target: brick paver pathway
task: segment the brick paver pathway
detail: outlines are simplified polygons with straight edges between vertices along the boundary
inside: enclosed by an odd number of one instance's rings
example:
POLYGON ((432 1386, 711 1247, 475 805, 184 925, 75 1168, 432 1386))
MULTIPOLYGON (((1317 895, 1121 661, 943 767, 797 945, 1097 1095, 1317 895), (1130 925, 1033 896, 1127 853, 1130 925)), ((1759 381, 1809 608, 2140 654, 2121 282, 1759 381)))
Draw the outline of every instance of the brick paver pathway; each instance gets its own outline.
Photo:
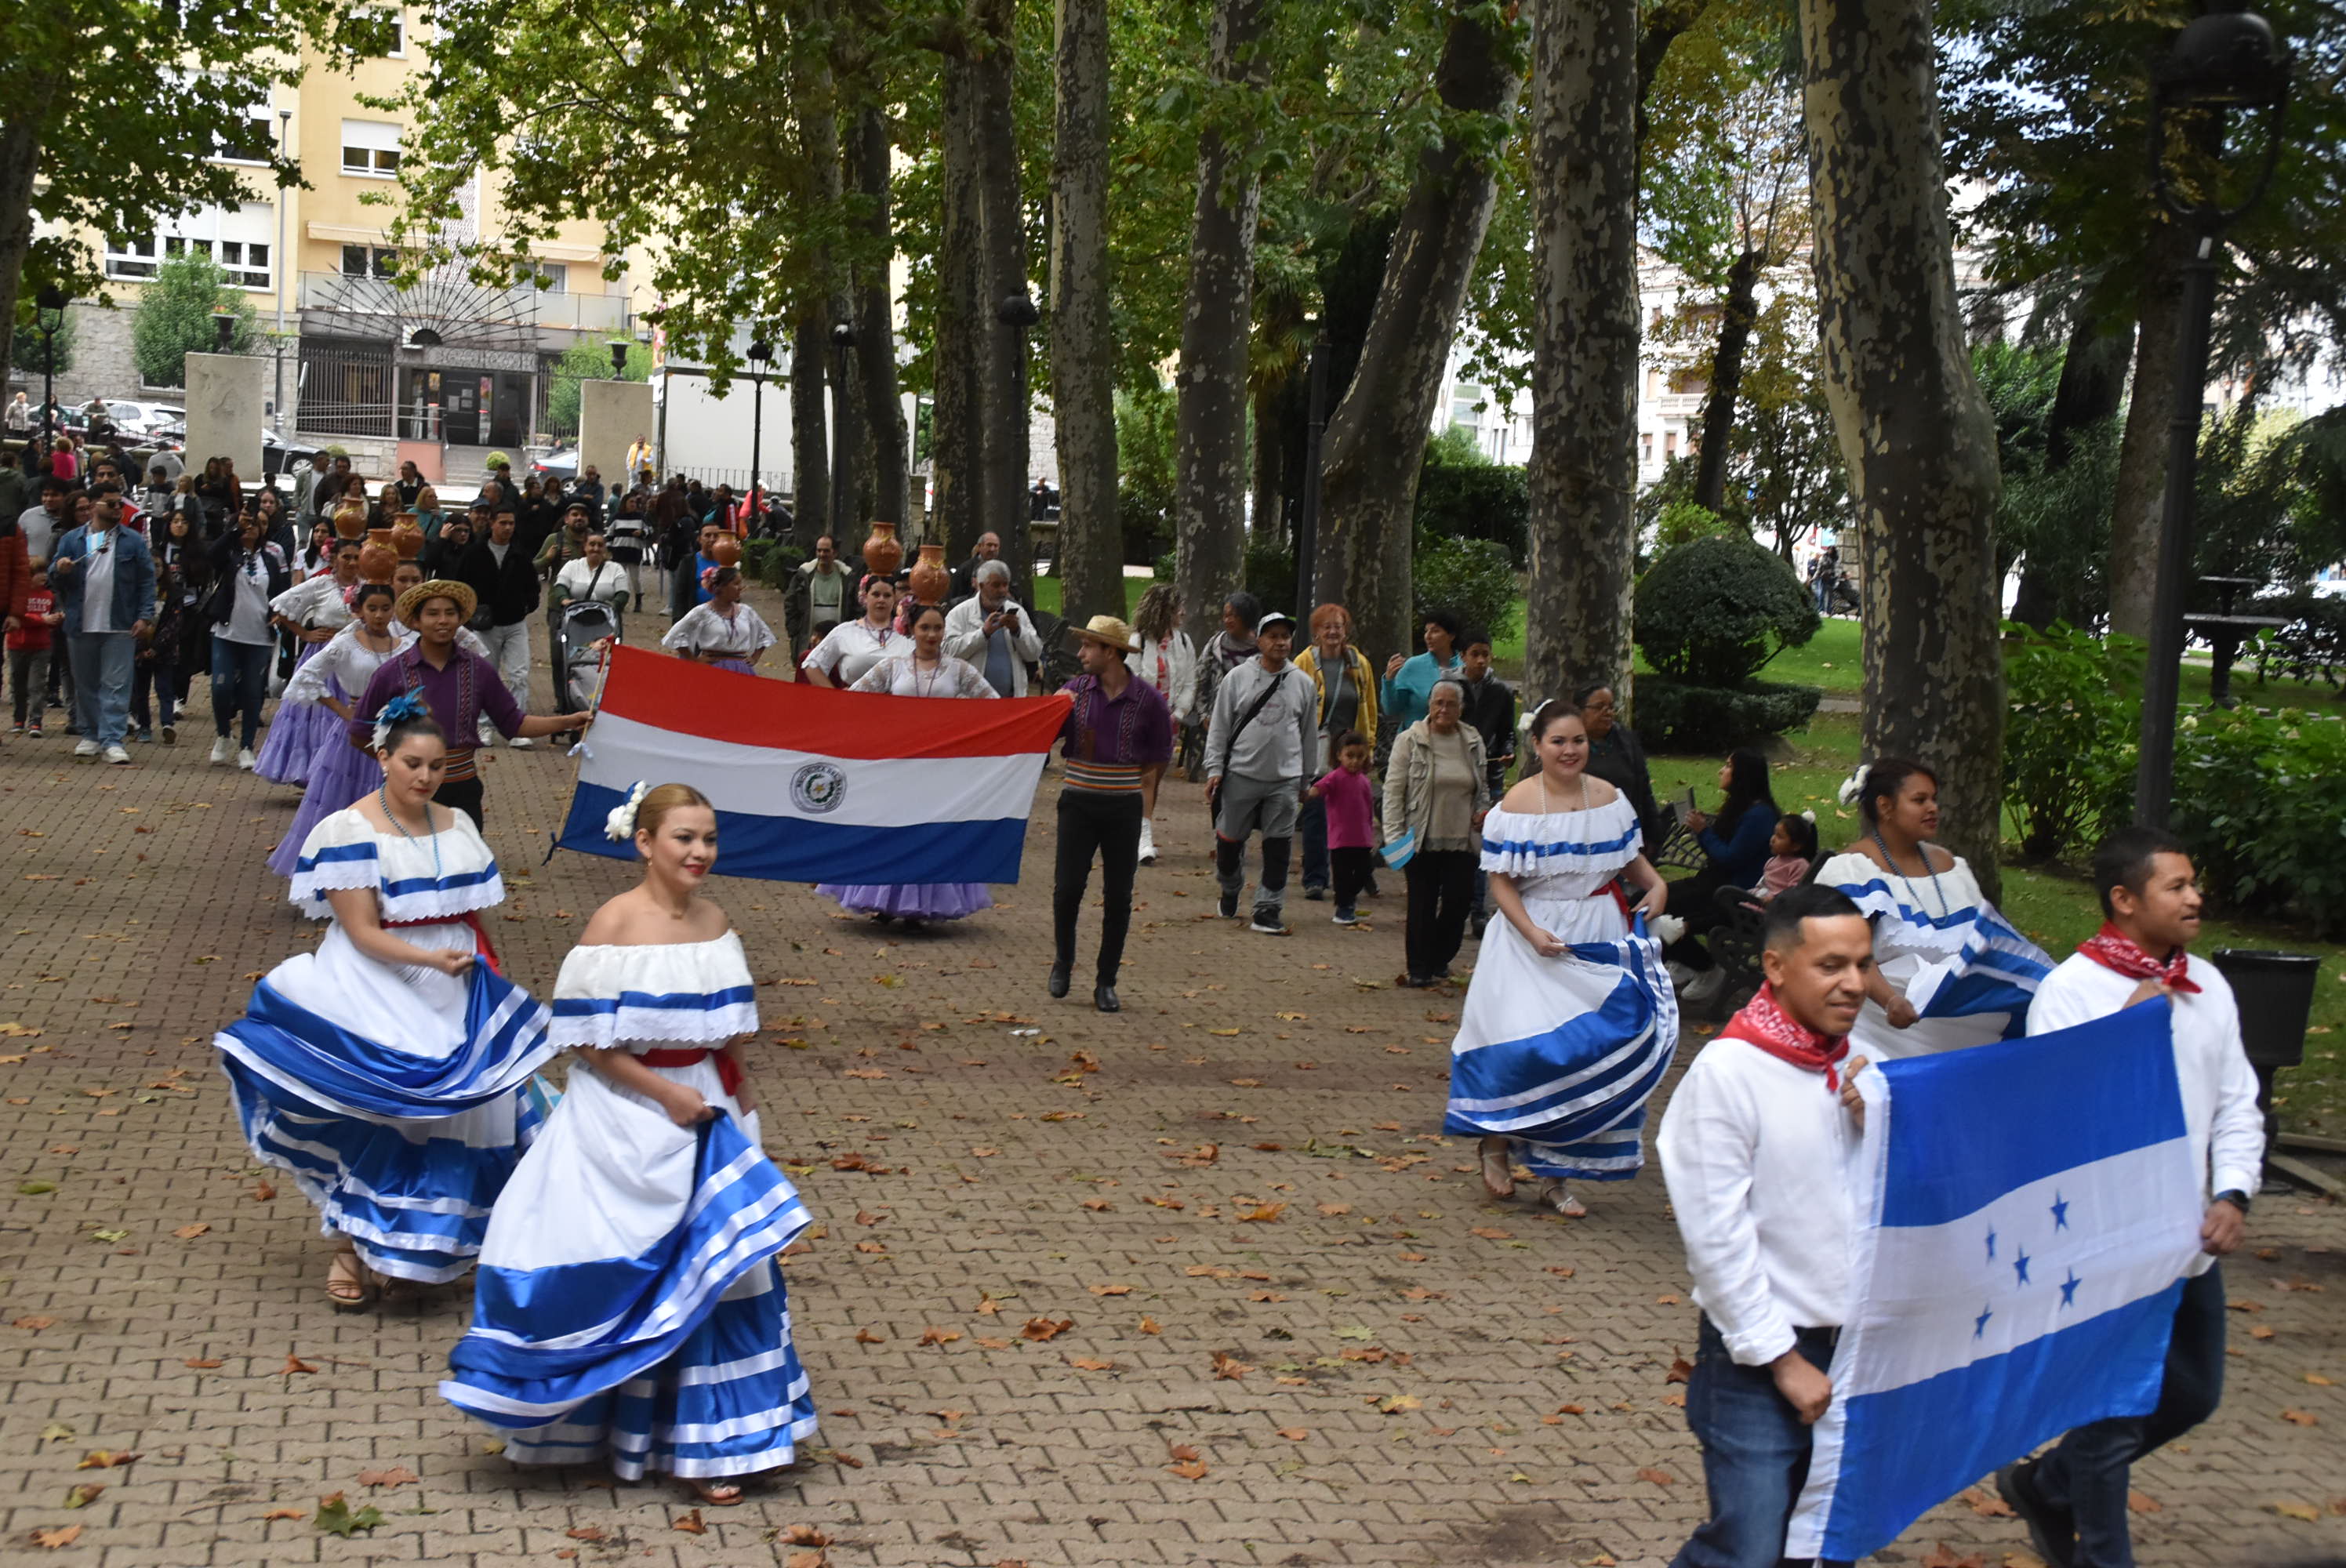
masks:
MULTIPOLYGON (((318 1288, 327 1247, 291 1183, 265 1181, 235 1139, 209 1037, 240 1011, 251 978, 309 937, 261 858, 295 810, 292 792, 205 763, 206 712, 177 748, 140 748, 135 769, 72 765, 65 739, 0 746, 6 898, 0 1079, 9 1195, 0 1251, 0 1561, 159 1566, 326 1562, 794 1563, 875 1564, 1660 1563, 1702 1512, 1699 1463, 1668 1372, 1696 1328, 1659 1180, 1590 1191, 1593 1217, 1575 1224, 1484 1201, 1469 1145, 1437 1135, 1455 997, 1398 992, 1397 877, 1357 932, 1300 900, 1283 941, 1215 921, 1199 792, 1173 785, 1158 866, 1144 872, 1120 1017, 1045 996, 1051 814, 1036 813, 1021 882, 996 910, 936 935, 894 938, 790 885, 724 881, 715 891, 745 934, 762 987, 765 1041, 756 1054, 772 1150, 791 1161, 824 1229, 788 1267, 800 1342, 826 1418, 817 1450, 738 1509, 690 1512, 673 1486, 614 1487, 584 1471, 516 1473, 432 1390, 469 1305, 462 1287, 339 1317, 318 1288), (384 1521, 346 1541, 312 1524, 320 1496, 341 1491, 384 1521), (126 1468, 76 1469, 93 1449, 138 1453, 126 1468), (32 1533, 79 1526, 69 1544, 44 1550, 32 1533), (364 1484, 367 1471, 413 1472, 413 1483, 364 1484)), ((2140 1471, 2139 1554, 2147 1564, 2274 1562, 2346 1551, 2345 1215, 2280 1198, 2262 1204, 2230 1280, 2235 1348, 2221 1415, 2140 1471)), ((567 853, 540 866, 572 769, 547 748, 489 759, 490 833, 514 887, 495 932, 515 976, 543 993, 588 912, 628 881, 620 864, 567 853)), ((2022 1532, 1957 1501, 1914 1527, 1885 1560, 2025 1563, 2022 1532)))

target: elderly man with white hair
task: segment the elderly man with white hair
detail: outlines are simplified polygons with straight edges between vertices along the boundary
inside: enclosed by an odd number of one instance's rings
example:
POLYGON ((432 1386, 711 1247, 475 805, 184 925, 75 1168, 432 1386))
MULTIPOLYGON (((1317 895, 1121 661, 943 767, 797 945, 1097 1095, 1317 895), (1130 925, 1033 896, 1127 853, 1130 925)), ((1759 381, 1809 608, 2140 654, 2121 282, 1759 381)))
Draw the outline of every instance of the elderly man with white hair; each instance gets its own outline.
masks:
POLYGON ((976 596, 959 604, 947 614, 943 652, 974 666, 1001 697, 1027 696, 1027 666, 1041 659, 1043 645, 1031 616, 1010 596, 1010 569, 999 560, 983 561, 972 576, 976 596))

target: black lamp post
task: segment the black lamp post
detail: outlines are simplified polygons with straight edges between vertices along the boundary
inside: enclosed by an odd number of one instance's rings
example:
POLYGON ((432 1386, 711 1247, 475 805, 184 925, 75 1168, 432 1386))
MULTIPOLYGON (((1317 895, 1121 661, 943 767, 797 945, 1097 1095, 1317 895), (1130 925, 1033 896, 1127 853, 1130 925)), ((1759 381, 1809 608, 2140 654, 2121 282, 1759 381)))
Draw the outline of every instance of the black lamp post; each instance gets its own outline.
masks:
POLYGON ((1319 318, 1307 316, 1307 323, 1315 329, 1308 372, 1308 411, 1301 496, 1297 520, 1296 563, 1296 614, 1300 625, 1309 627, 1314 606, 1314 581, 1316 574, 1316 542, 1331 350, 1324 326, 1319 318))
POLYGON ((762 392, 767 369, 773 358, 773 345, 767 340, 760 337, 748 346, 747 356, 753 366, 753 439, 751 474, 750 492, 750 512, 753 531, 763 516, 760 498, 761 466, 762 392))
POLYGON ((57 285, 48 284, 40 288, 36 296, 36 324, 44 341, 44 364, 43 451, 45 455, 53 450, 56 436, 53 384, 55 366, 54 337, 61 329, 68 298, 57 285))
POLYGON ((849 356, 857 341, 853 325, 841 321, 830 331, 835 362, 831 396, 831 484, 830 532, 836 545, 842 538, 849 483, 849 454, 846 439, 845 401, 848 394, 849 356))
POLYGON ((2155 73, 2151 121, 2151 174, 2160 202, 2195 237, 2194 251, 2185 268, 2148 659, 2145 676, 2134 820, 2138 826, 2165 827, 2170 811, 2180 662, 2185 638, 2184 597, 2190 562, 2198 441, 2201 425, 2216 276, 2216 248, 2222 230, 2260 199, 2277 162, 2291 62, 2265 19, 2251 11, 2221 11, 2201 15, 2185 27, 2155 73), (2266 112, 2262 161, 2246 195, 2226 207, 2212 188, 2223 150, 2228 111, 2266 112), (2168 158, 2170 128, 2201 155, 2179 183, 2168 158))

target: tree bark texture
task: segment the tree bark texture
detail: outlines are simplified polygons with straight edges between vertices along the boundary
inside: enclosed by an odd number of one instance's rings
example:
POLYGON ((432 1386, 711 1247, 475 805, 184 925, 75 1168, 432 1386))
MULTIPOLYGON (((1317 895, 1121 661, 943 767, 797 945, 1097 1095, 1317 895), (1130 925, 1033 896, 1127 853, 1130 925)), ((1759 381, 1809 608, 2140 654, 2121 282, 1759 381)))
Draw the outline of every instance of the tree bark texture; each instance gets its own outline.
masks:
POLYGON ((971 80, 977 145, 983 246, 979 400, 984 488, 982 531, 990 529, 1000 535, 1002 557, 1020 582, 1031 575, 1031 545, 1026 522, 1031 403, 1026 392, 1027 330, 999 320, 1003 301, 1029 295, 1013 97, 1015 56, 1011 0, 977 0, 973 8, 971 80))
MULTIPOLYGON (((40 157, 39 127, 46 121, 50 97, 46 86, 38 90, 38 102, 11 105, 9 121, 0 125, 0 300, 8 305, 8 341, 13 344, 15 304, 21 290, 24 268, 33 241, 34 227, 31 209, 40 157)), ((35 71, 34 78, 45 84, 53 79, 49 73, 35 71)))
POLYGON ((880 107, 868 106, 860 110, 848 149, 852 182, 867 208, 859 220, 870 236, 867 258, 854 271, 852 316, 858 339, 852 357, 870 458, 870 490, 852 531, 857 538, 836 541, 843 557, 860 550, 864 521, 876 518, 903 524, 907 515, 910 456, 898 382, 889 261, 893 253, 891 223, 891 165, 892 139, 887 116, 880 107))
POLYGON ((828 336, 822 296, 812 292, 794 311, 789 357, 790 370, 789 402, 793 484, 793 539, 808 542, 828 529, 831 503, 830 450, 826 424, 826 397, 828 336))
POLYGON ((1291 433, 1287 411, 1293 401, 1293 377, 1282 380, 1259 382, 1252 390, 1250 473, 1251 512, 1254 528, 1291 546, 1296 543, 1290 537, 1285 505, 1285 473, 1291 433))
POLYGON ((2182 323, 2183 272, 2194 242, 2186 224, 2163 221, 2146 255, 2132 382, 2115 488, 2108 566, 2109 630, 2147 639, 2152 625, 2168 432, 2182 323))
POLYGON ((1945 846, 1967 858, 1991 900, 1997 896, 2004 688, 1991 525, 2001 485, 1994 427, 1971 369, 1952 262, 1929 0, 1800 0, 1823 379, 1857 513, 1863 573, 1864 757, 1915 756, 1938 771, 1945 846))
MULTIPOLYGON (((793 540, 811 554, 814 539, 828 530, 831 510, 834 442, 852 439, 846 422, 826 419, 825 386, 831 372, 827 345, 835 282, 842 275, 839 257, 827 246, 817 248, 795 291, 791 325, 790 406, 791 423, 793 540)), ((828 0, 800 0, 793 17, 792 85, 802 162, 801 199, 809 213, 837 210, 842 192, 835 76, 819 39, 828 34, 831 21, 828 0)))
MULTIPOLYGON (((1247 374, 1254 251, 1261 188, 1242 148, 1232 148, 1210 124, 1199 137, 1197 199, 1177 386, 1175 523, 1178 584, 1188 632, 1201 646, 1219 626, 1222 604, 1241 584, 1245 536, 1247 374)), ((1255 58, 1264 24, 1265 0, 1214 0, 1210 70, 1218 83, 1260 82, 1266 74, 1255 58)))
POLYGON ((1719 336, 1712 361, 1710 381, 1698 438, 1697 473, 1693 498, 1696 504, 1716 514, 1721 512, 1744 355, 1756 321, 1756 290, 1764 260, 1759 249, 1747 245, 1731 264, 1724 290, 1719 336))
POLYGON ((1116 341, 1111 314, 1108 262, 1108 0, 1058 0, 1056 15, 1056 112, 1050 288, 1050 345, 1061 503, 1058 555, 1064 616, 1078 625, 1099 614, 1125 615, 1114 399, 1116 341))
POLYGON ((1530 503, 1525 705, 1593 679, 1611 682, 1623 698, 1629 697, 1635 567, 1636 403, 1639 330, 1636 263, 1637 77, 1633 71, 1638 39, 1637 0, 1539 0, 1535 12, 1531 157, 1535 209, 1534 433, 1527 474, 1530 503))
MULTIPOLYGON (((1392 245, 1359 363, 1323 437, 1320 531, 1313 600, 1342 603, 1351 611, 1357 639, 1379 668, 1391 654, 1413 648, 1416 613, 1412 577, 1413 496, 1458 319, 1496 200, 1493 158, 1454 134, 1423 154, 1392 245)), ((1452 14, 1436 72, 1436 89, 1445 107, 1458 114, 1510 116, 1522 78, 1510 42, 1485 25, 1495 7, 1477 7, 1452 14)))
POLYGON ((960 52, 946 51, 940 74, 942 137, 941 201, 932 432, 934 516, 923 538, 945 543, 950 559, 966 560, 978 535, 983 487, 978 466, 982 446, 978 390, 982 344, 992 312, 981 311, 983 216, 976 171, 978 158, 969 66, 960 52))

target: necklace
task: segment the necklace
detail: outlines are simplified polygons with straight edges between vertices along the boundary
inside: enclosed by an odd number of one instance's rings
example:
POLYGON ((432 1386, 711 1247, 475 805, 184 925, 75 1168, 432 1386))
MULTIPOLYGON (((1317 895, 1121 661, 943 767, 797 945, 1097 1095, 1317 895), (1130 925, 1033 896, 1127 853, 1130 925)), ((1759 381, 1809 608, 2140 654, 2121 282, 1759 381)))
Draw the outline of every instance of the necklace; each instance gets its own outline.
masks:
MULTIPOLYGON (((1579 779, 1579 805, 1574 809, 1581 811, 1588 809, 1587 777, 1584 770, 1579 779)), ((1550 786, 1546 770, 1543 769, 1540 778, 1544 815, 1550 802, 1550 786)))
POLYGON ((920 659, 916 654, 912 661, 915 685, 915 695, 925 697, 933 696, 936 684, 943 674, 943 659, 935 661, 925 679, 922 672, 920 659))
MULTIPOLYGON (((1918 845, 1917 851, 1931 882, 1939 907, 1938 913, 1943 918, 1951 912, 1951 905, 1940 882, 1940 874, 1931 864, 1927 848, 1918 845)), ((1893 873, 1909 881, 1910 887, 1915 884, 1915 879, 1907 876, 1898 866, 1891 850, 1876 827, 1870 835, 1880 850, 1886 866, 1893 873)))
MULTIPOLYGON (((392 809, 388 798, 387 777, 378 788, 378 799, 384 817, 404 839, 413 842, 418 836, 411 831, 392 809)), ((435 885, 442 880, 444 873, 436 828, 428 834, 434 854, 435 885)), ((431 828, 431 808, 428 801, 425 806, 426 827, 431 828)))

